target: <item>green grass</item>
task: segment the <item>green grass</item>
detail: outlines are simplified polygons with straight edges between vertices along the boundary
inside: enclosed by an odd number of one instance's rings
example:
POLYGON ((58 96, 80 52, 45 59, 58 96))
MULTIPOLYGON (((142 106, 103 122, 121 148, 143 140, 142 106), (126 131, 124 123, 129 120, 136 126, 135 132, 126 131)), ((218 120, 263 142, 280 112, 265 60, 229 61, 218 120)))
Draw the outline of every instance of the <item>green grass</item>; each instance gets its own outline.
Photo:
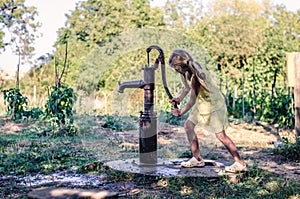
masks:
POLYGON ((49 173, 61 170, 82 168, 81 167, 85 164, 105 158, 107 160, 121 157, 121 150, 118 146, 121 141, 110 135, 110 131, 101 131, 101 120, 96 117, 83 117, 79 119, 77 125, 79 129, 79 133, 73 136, 63 135, 52 133, 44 133, 52 129, 49 125, 44 127, 42 123, 38 123, 15 133, 1 133, 0 136, 0 174, 5 175, 11 174, 20 175, 33 172, 38 173, 49 173))
POLYGON ((3 144, 0 151, 1 160, 0 161, 0 174, 10 174, 19 175, 30 172, 50 173, 54 171, 67 169, 73 167, 79 167, 93 157, 88 152, 80 143, 80 141, 75 138, 59 137, 41 137, 27 130, 15 135, 9 134, 2 135, 0 139, 3 144))
MULTIPOLYGON (((283 179, 272 173, 261 170, 255 163, 250 169, 248 173, 238 183, 234 184, 230 183, 225 177, 220 179, 189 178, 177 177, 152 177, 121 172, 112 170, 103 164, 96 165, 97 167, 90 169, 86 166, 94 162, 136 157, 136 151, 127 151, 118 146, 125 141, 120 138, 115 136, 114 131, 102 127, 107 121, 108 116, 104 117, 83 115, 74 120, 79 132, 72 136, 52 134, 42 134, 41 132, 49 126, 39 122, 33 123, 27 127, 26 124, 21 131, 15 132, 0 132, 0 176, 24 176, 29 174, 40 173, 50 174, 61 170, 68 171, 72 171, 89 174, 98 174, 105 173, 107 176, 106 183, 121 182, 133 182, 135 186, 128 190, 123 190, 126 194, 126 198, 231 198, 300 198, 300 183, 283 179)), ((8 186, 0 183, 0 198, 4 195, 12 196, 16 198, 26 198, 27 189, 20 187, 12 183, 8 186)), ((102 189, 100 186, 96 189, 102 189)))
MULTIPOLYGON (((120 178, 115 177, 115 180, 134 181, 136 184, 136 194, 129 195, 128 198, 207 198, 211 199, 218 198, 264 198, 262 199, 269 198, 271 199, 276 198, 280 198, 284 199, 289 198, 300 198, 300 192, 299 183, 286 181, 275 176, 267 172, 265 172, 255 167, 254 166, 251 170, 239 183, 235 184, 229 183, 228 179, 210 179, 185 177, 187 178, 179 177, 171 177, 167 178, 159 177, 147 177, 139 175, 130 176, 126 176, 119 174, 120 178)), ((110 175, 116 175, 115 173, 110 175)))

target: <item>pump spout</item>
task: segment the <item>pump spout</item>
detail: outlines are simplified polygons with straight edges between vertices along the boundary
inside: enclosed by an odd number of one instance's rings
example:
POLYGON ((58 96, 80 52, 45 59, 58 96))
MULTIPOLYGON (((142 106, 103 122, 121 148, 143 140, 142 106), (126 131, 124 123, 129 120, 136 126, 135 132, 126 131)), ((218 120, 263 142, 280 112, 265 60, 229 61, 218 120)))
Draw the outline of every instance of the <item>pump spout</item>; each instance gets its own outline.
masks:
POLYGON ((142 88, 147 84, 142 80, 134 80, 136 81, 131 81, 120 83, 119 81, 119 87, 118 91, 119 93, 123 93, 125 88, 142 88))

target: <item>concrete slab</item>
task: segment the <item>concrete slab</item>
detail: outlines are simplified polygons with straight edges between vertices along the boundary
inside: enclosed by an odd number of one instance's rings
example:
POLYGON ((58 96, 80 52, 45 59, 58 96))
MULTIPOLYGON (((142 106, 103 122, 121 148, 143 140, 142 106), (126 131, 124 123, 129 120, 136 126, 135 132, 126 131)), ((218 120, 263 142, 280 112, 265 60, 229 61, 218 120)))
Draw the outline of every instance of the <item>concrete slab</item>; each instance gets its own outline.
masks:
POLYGON ((146 175, 155 176, 172 177, 176 176, 187 177, 196 177, 213 178, 217 178, 223 176, 225 172, 222 172, 226 166, 232 163, 220 161, 205 160, 205 167, 199 168, 181 168, 180 163, 188 159, 182 158, 178 158, 176 159, 167 159, 169 160, 158 159, 158 163, 155 165, 144 165, 140 164, 138 159, 118 160, 105 163, 112 169, 127 172, 146 175))

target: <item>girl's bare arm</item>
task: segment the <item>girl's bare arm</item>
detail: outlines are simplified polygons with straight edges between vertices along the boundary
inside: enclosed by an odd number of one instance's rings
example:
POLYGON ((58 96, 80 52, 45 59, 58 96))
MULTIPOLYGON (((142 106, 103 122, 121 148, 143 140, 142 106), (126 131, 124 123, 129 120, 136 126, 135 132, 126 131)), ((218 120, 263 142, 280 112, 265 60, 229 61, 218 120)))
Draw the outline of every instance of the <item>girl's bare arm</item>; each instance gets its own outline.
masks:
POLYGON ((181 93, 179 97, 177 98, 179 98, 179 102, 181 102, 186 96, 189 92, 190 92, 191 88, 187 81, 184 77, 185 76, 181 75, 181 79, 184 85, 184 88, 181 93))
POLYGON ((194 105, 196 101, 198 91, 199 87, 199 85, 197 84, 199 84, 195 78, 194 76, 192 79, 191 87, 192 86, 191 90, 191 94, 189 100, 185 105, 181 111, 180 114, 181 116, 188 112, 194 105))

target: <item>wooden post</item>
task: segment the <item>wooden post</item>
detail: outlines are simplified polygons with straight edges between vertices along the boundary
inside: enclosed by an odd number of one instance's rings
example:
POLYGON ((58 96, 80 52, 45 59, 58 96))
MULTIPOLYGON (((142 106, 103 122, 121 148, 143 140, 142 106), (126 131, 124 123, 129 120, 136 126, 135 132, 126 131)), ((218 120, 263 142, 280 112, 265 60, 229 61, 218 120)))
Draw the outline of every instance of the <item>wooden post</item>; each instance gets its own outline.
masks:
POLYGON ((287 76, 288 86, 290 87, 294 87, 294 95, 295 115, 295 130, 296 136, 300 137, 300 52, 295 52, 291 53, 287 53, 286 57, 287 63, 287 76))
POLYGON ((296 136, 300 137, 300 52, 296 53, 295 52, 294 61, 294 77, 295 79, 294 84, 294 89, 295 107, 295 130, 296 136))

